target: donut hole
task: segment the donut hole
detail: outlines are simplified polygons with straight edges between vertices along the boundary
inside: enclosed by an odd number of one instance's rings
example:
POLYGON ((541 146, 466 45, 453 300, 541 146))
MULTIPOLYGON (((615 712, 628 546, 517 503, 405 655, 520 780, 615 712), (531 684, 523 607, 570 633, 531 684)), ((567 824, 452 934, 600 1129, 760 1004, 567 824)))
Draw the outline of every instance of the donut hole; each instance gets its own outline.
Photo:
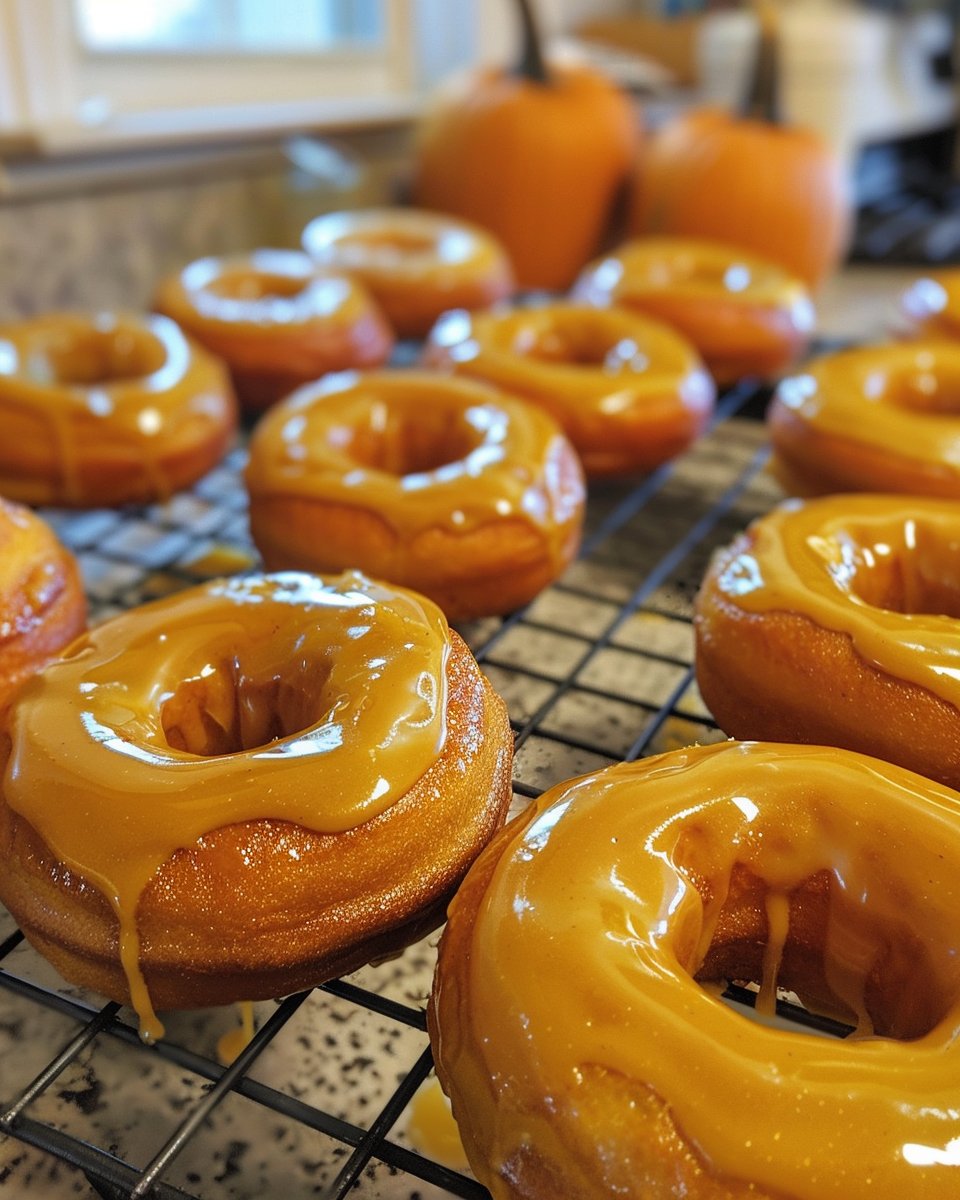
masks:
POLYGON ((514 334, 510 350, 518 356, 545 362, 613 370, 626 367, 637 371, 648 365, 648 360, 633 338, 623 336, 622 331, 612 329, 608 323, 589 314, 578 313, 576 317, 568 322, 541 324, 534 322, 519 325, 514 334))
POLYGON ((248 302, 272 298, 287 299, 300 296, 311 284, 313 277, 266 272, 226 271, 207 283, 207 290, 222 299, 248 302))
POLYGON ((911 519, 902 526, 891 526, 885 529, 849 527, 848 535, 851 540, 841 556, 852 566, 847 573, 846 585, 850 593, 866 605, 892 612, 917 615, 938 615, 960 619, 960 562, 955 539, 945 532, 920 520, 911 519))
POLYGON ((363 422, 352 427, 346 449, 351 458, 360 466, 398 477, 434 472, 464 459, 483 442, 483 434, 468 423, 460 412, 447 413, 424 406, 413 414, 406 414, 383 404, 373 404, 363 422))
POLYGON ((67 339, 51 339, 33 348, 26 358, 27 373, 38 382, 89 387, 139 379, 157 371, 166 363, 167 353, 161 339, 142 331, 134 332, 126 327, 113 327, 75 332, 67 339))
MULTIPOLYGON (((870 907, 851 899, 832 871, 820 870, 786 893, 778 893, 747 866, 737 864, 707 952, 693 977, 702 983, 757 984, 761 995, 775 996, 777 989, 795 993, 810 1011, 830 1017, 865 1033, 901 1040, 914 1040, 928 1034, 957 1002, 953 985, 936 967, 936 953, 923 943, 906 918, 896 924, 872 913, 870 907), (786 925, 781 954, 777 954, 780 938, 771 949, 771 898, 782 899, 786 925)), ((876 884, 897 891, 897 881, 885 880, 876 884)))
POLYGON ((387 258, 434 253, 437 246, 436 239, 422 233, 400 229, 383 230, 358 231, 339 239, 338 247, 347 251, 387 258))
POLYGON ((302 732, 321 722, 332 710, 335 699, 328 694, 329 664, 301 654, 294 645, 281 670, 246 660, 242 652, 214 664, 206 664, 196 673, 183 680, 161 706, 159 721, 168 747, 201 757, 213 757, 252 751, 302 732))
POLYGON ((868 379, 865 391, 868 396, 882 394, 894 406, 919 414, 938 415, 942 414, 954 416, 960 414, 960 379, 955 372, 945 370, 931 359, 929 366, 916 363, 901 371, 892 373, 886 386, 882 375, 876 379, 868 379))
POLYGON ((682 254, 669 259, 653 262, 650 266, 650 282, 658 286, 669 287, 678 284, 691 284, 715 290, 722 290, 734 293, 742 292, 755 283, 754 274, 746 264, 724 258, 720 259, 682 254))

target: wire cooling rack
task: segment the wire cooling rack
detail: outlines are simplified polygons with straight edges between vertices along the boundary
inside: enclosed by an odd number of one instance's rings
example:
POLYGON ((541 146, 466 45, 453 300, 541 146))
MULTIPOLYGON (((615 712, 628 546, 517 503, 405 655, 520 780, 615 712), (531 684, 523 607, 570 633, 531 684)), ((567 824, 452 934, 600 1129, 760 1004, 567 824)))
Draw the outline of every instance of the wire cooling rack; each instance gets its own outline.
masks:
MULTIPOLYGON (((437 937, 414 946, 400 958, 279 1003, 256 1005, 257 1034, 231 1068, 218 1064, 216 1040, 237 1022, 231 1010, 165 1015, 168 1036, 154 1049, 142 1046, 130 1011, 65 985, 28 945, 0 909, 0 1130, 0 1191, 48 1200, 77 1195, 247 1200, 264 1196, 361 1196, 383 1200, 433 1200, 450 1195, 479 1200, 488 1194, 467 1172, 440 1164, 409 1126, 409 1103, 432 1070, 424 1014, 437 937)), ((701 702, 692 674, 691 602, 710 553, 780 497, 767 473, 759 391, 743 386, 724 396, 713 428, 683 458, 636 482, 592 488, 582 554, 559 581, 521 613, 463 626, 461 631, 510 709, 516 739, 515 792, 521 800, 577 773, 721 736, 701 702)), ((195 488, 163 505, 136 510, 44 513, 81 562, 94 619, 216 575, 254 565, 240 473, 244 452, 236 450, 195 488)))

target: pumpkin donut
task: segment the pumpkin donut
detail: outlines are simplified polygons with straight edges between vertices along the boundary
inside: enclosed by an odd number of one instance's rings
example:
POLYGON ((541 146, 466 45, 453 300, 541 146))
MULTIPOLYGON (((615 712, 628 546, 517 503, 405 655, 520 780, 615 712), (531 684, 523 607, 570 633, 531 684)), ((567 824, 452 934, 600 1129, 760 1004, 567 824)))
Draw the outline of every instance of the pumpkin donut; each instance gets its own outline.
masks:
POLYGON ((497 1200, 677 1200, 944 1200, 959 1188, 960 1000, 960 795, 900 768, 855 753, 827 748, 724 743, 614 766, 553 788, 497 836, 477 861, 452 903, 427 1018, 440 1082, 448 1092, 471 1166, 497 1200), (861 1037, 825 1039, 753 1022, 724 1004, 716 993, 729 980, 759 983, 758 1009, 771 1013, 778 987, 797 993, 807 1007, 855 1026, 861 1037))
POLYGON ((514 288, 512 269, 505 250, 491 234, 468 222, 419 209, 378 208, 325 214, 312 220, 303 231, 303 247, 321 267, 349 273, 363 281, 378 301, 399 338, 422 338, 442 312, 452 308, 481 309, 510 295, 514 288))
POLYGON ((729 385, 746 376, 772 377, 796 361, 808 343, 816 317, 806 286, 777 265, 754 254, 720 243, 683 238, 650 237, 633 240, 586 268, 573 288, 573 297, 595 305, 620 305, 669 323, 696 347, 719 385, 729 385))
POLYGON ((188 333, 228 364, 239 400, 247 411, 258 412, 278 401, 297 387, 332 371, 381 365, 390 355, 395 340, 383 314, 363 285, 348 277, 320 270, 306 254, 287 250, 258 250, 244 257, 200 259, 162 282, 154 298, 154 307, 177 321, 188 333))
POLYGON ((714 558, 696 601, 696 673, 702 696, 722 729, 732 736, 838 745, 873 754, 960 789, 960 574, 955 547, 960 543, 960 505, 936 499, 873 495, 858 495, 789 502, 757 521, 714 558))
POLYGON ((788 492, 802 496, 851 491, 886 491, 960 499, 960 442, 956 414, 960 406, 960 344, 932 341, 865 347, 820 357, 801 374, 782 380, 768 410, 767 423, 774 450, 773 471, 788 492))
POLYGON ((36 317, 0 327, 0 493, 28 504, 90 507, 162 500, 195 482, 219 461, 232 439, 236 424, 236 405, 226 373, 220 362, 187 339, 171 319, 161 316, 59 314, 36 317))
POLYGON ((34 946, 71 981, 134 1005, 147 1041, 163 1034, 153 1009, 201 1006, 286 995, 398 950, 435 927, 467 866, 503 820, 509 803, 512 739, 505 710, 465 646, 430 601, 352 573, 331 581, 293 573, 217 581, 113 618, 74 643, 63 657, 24 687, 0 731, 0 897, 34 946))
POLYGON ((58 541, 48 526, 28 509, 0 498, 0 712, 4 709, 24 679, 31 675, 84 629, 86 622, 86 605, 77 565, 73 557, 58 541))
POLYGON ((252 536, 268 568, 334 571, 350 566, 423 592, 441 606, 451 621, 507 612, 525 604, 563 571, 578 549, 584 506, 583 476, 575 451, 548 415, 477 382, 425 372, 389 371, 336 377, 301 390, 266 415, 253 433, 246 476, 252 536))
POLYGON ((428 364, 452 367, 458 373, 487 381, 546 410, 560 424, 579 454, 588 477, 602 477, 652 469, 683 451, 701 432, 713 409, 715 388, 695 350, 667 326, 629 311, 561 301, 553 303, 473 314, 452 311, 441 318, 430 335, 425 356, 428 364))

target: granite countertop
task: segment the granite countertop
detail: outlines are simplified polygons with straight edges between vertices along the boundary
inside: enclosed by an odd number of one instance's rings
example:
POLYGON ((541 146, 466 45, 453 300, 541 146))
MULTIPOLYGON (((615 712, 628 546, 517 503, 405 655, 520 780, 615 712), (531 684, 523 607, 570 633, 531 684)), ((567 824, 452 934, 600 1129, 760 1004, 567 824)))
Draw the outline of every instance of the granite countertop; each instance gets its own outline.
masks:
MULTIPOLYGON (((780 497, 763 468, 764 430, 759 422, 732 416, 701 441, 653 489, 621 484, 597 488, 591 497, 586 555, 519 620, 501 630, 499 621, 478 622, 463 629, 522 732, 515 773, 526 793, 617 760, 644 738, 644 753, 719 737, 691 680, 690 603, 708 554, 780 497)), ((321 1129, 317 1111, 364 1131, 425 1048, 425 1033, 319 990, 305 1000, 253 1064, 243 1094, 231 1090, 163 1176, 166 1183, 202 1200, 317 1195, 345 1161, 350 1147, 321 1129), (275 1092, 286 1098, 281 1112, 269 1102, 275 1092)), ((139 1168, 150 1161, 217 1078, 216 1040, 238 1022, 233 1009, 166 1015, 169 1053, 140 1047, 129 1014, 121 1011, 126 1033, 100 1032, 26 1111, 27 1118, 80 1139, 139 1168)), ((191 493, 138 513, 49 513, 54 526, 79 555, 95 611, 102 615, 182 585, 184 577, 202 579, 224 545, 252 558, 238 473, 243 454, 239 450, 191 493)), ((81 1028, 76 1011, 41 1002, 27 988, 0 987, 0 1104, 8 1104, 81 1028)), ((889 325, 897 293, 914 272, 849 268, 828 285, 821 299, 821 327, 826 336, 847 339, 879 338, 889 325)), ((0 1140, 0 1193, 52 1200, 94 1194, 81 1173, 9 1136, 0 1140)), ((361 971, 355 981, 373 992, 419 1010, 428 996, 436 935, 394 961, 361 971)), ((69 988, 23 943, 1 959, 4 972, 96 1012, 103 1001, 69 988)), ((386 1163, 365 1167, 357 1195, 425 1200, 451 1193, 386 1163)), ((404 1114, 388 1135, 398 1147, 411 1145, 404 1114)), ((273 1002, 255 1005, 260 1027, 279 1011, 273 1002)), ((0 941, 13 931, 13 921, 0 909, 0 941)))

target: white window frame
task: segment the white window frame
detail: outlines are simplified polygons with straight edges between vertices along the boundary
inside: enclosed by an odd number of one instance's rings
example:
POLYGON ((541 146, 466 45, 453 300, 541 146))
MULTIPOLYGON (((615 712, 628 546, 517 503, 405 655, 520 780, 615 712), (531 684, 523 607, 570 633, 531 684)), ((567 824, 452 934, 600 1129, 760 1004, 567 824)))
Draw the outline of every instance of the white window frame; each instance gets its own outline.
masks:
POLYGON ((92 51, 80 44, 72 0, 0 0, 0 150, 57 155, 84 154, 282 133, 303 129, 346 128, 408 121, 419 111, 424 95, 437 77, 476 55, 479 44, 479 9, 485 0, 386 0, 386 46, 312 53, 264 53, 92 51), (189 95, 189 106, 175 101, 189 95))
MULTIPOLYGON (((173 169, 200 170, 217 162, 256 161, 273 154, 288 135, 301 132, 332 134, 407 126, 421 111, 425 98, 437 81, 459 67, 478 62, 504 64, 517 52, 517 16, 512 0, 384 0, 388 30, 385 49, 293 54, 90 51, 80 43, 72 0, 0 0, 0 197, 39 195, 138 177, 162 177, 173 169), (198 81, 209 90, 214 79, 231 78, 243 80, 243 100, 214 103, 197 102, 198 81), (299 93, 289 85, 299 79, 299 93)), ((547 37, 564 33, 585 17, 623 11, 632 0, 537 0, 542 30, 547 37)))

